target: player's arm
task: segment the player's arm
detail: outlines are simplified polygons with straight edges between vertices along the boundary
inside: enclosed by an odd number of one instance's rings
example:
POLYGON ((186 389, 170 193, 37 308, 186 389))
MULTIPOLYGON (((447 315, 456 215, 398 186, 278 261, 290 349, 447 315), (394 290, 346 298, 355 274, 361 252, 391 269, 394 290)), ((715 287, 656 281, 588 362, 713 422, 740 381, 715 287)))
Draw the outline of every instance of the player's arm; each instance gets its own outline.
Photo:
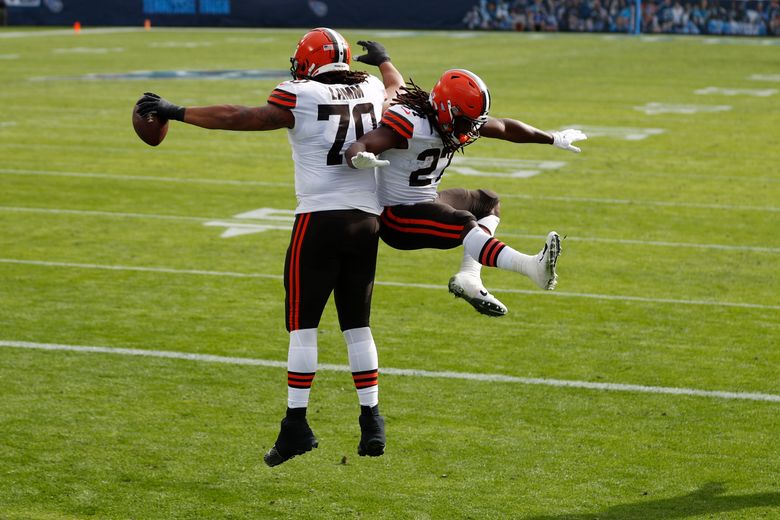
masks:
POLYGON ((138 112, 143 117, 154 112, 159 118, 176 120, 204 128, 242 131, 261 130, 270 130, 282 128, 292 128, 295 122, 294 116, 290 110, 270 104, 258 107, 252 107, 237 105, 217 105, 198 107, 184 107, 176 105, 153 93, 146 93, 138 103, 138 112))
POLYGON ((202 107, 186 107, 183 122, 204 128, 243 131, 254 131, 271 130, 283 128, 292 128, 295 122, 293 113, 289 110, 270 104, 258 107, 252 107, 236 105, 217 105, 202 107))
POLYGON ((371 168, 389 165, 388 161, 377 159, 376 156, 387 150, 395 148, 408 148, 408 141, 387 126, 380 125, 379 127, 363 135, 355 142, 351 144, 345 153, 348 165, 353 168, 371 168))
POLYGON ((551 144, 559 148, 579 153, 581 148, 572 146, 572 142, 587 139, 586 135, 579 130, 569 129, 558 132, 547 132, 517 120, 508 118, 499 118, 489 117, 487 122, 479 131, 481 137, 495 138, 517 143, 551 144))
POLYGON ((398 92, 399 89, 405 84, 402 75, 390 61, 382 63, 379 67, 385 88, 386 98, 382 108, 383 113, 388 108, 398 92))
POLYGON ((386 95, 386 100, 383 106, 383 112, 389 107, 390 103, 404 83, 403 77, 393 64, 384 46, 378 42, 361 40, 356 43, 362 46, 366 54, 356 57, 356 61, 379 67, 385 89, 386 95))
POLYGON ((513 119, 488 117, 488 121, 481 128, 479 132, 481 137, 495 138, 517 143, 553 144, 553 138, 552 134, 517 120, 513 119))

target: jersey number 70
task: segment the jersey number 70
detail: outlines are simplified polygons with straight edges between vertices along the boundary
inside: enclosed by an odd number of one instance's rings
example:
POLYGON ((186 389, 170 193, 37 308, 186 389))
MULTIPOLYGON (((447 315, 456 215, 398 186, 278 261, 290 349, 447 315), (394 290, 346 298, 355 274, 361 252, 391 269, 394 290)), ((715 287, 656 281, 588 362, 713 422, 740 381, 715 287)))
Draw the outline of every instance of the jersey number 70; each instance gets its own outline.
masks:
POLYGON ((373 103, 361 103, 354 106, 350 113, 349 106, 345 104, 338 104, 318 105, 318 120, 325 121, 329 120, 331 116, 338 116, 338 127, 333 144, 330 149, 327 155, 327 165, 341 165, 344 161, 342 151, 350 124, 354 120, 355 130, 355 138, 358 139, 364 134, 363 115, 370 114, 372 129, 377 127, 373 103))

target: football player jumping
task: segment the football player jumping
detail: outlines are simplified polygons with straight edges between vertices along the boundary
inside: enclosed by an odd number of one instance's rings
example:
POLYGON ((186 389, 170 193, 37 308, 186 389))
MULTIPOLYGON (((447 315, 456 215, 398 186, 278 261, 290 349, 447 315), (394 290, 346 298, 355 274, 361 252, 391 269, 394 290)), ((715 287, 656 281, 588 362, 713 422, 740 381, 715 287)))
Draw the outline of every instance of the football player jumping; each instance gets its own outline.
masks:
POLYGON ((516 120, 489 116, 490 94, 484 82, 475 74, 467 70, 453 69, 445 72, 429 94, 412 82, 400 92, 383 116, 377 129, 365 134, 349 147, 346 153, 347 160, 353 168, 377 168, 378 197, 384 209, 380 218, 382 240, 391 247, 404 250, 428 248, 449 249, 464 244, 464 252, 460 271, 451 278, 448 285, 450 292, 468 302, 480 313, 490 316, 504 316, 507 307, 485 289, 480 277, 482 264, 523 273, 542 289, 553 290, 557 284, 556 263, 561 250, 559 234, 550 232, 541 251, 534 256, 520 253, 493 237, 500 220, 499 199, 496 193, 486 190, 449 189, 436 191, 441 179, 455 152, 483 136, 518 143, 550 144, 569 151, 580 152, 572 143, 588 138, 580 131, 572 129, 549 133, 516 120))
POLYGON ((287 411, 275 444, 263 457, 270 467, 317 447, 318 443, 306 419, 310 390, 317 367, 317 329, 329 295, 333 293, 341 330, 347 344, 349 361, 361 409, 358 455, 379 456, 385 452, 384 420, 378 410, 378 357, 369 322, 378 243, 379 219, 382 209, 377 200, 375 174, 368 170, 357 173, 348 166, 343 155, 343 147, 376 127, 386 103, 394 97, 403 80, 381 45, 374 42, 359 42, 368 52, 357 60, 379 66, 383 80, 350 69, 351 51, 344 37, 332 29, 316 28, 302 37, 291 60, 293 79, 279 84, 271 93, 265 105, 257 107, 222 105, 199 107, 179 107, 149 92, 140 101, 139 113, 144 117, 149 113, 209 129, 242 130, 270 130, 286 128, 293 152, 297 204, 292 234, 284 269, 286 327, 289 333, 287 411))

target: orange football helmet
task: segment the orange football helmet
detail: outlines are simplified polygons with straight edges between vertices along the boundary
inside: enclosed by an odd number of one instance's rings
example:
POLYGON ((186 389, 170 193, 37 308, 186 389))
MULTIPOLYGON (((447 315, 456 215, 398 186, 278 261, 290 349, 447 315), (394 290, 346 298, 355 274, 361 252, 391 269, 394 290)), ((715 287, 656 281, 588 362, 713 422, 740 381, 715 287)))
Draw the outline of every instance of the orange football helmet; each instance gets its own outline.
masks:
POLYGON ((291 64, 291 72, 294 79, 309 79, 326 72, 350 70, 351 51, 348 43, 344 37, 334 30, 327 28, 316 28, 305 34, 298 43, 294 56, 290 58, 291 64))
POLYGON ((441 136, 457 148, 469 144, 479 137, 479 129, 487 122, 490 105, 490 96, 487 86, 476 74, 464 69, 451 69, 444 73, 431 91, 429 99, 431 104, 435 110, 440 129, 445 135, 441 136))

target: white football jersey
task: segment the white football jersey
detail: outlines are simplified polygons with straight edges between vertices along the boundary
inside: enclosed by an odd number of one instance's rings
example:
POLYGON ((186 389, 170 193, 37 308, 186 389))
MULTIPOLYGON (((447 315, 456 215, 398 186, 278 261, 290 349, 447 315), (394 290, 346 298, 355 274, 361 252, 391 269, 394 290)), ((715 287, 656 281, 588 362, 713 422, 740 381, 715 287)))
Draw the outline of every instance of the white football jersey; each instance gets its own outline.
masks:
POLYGON ((296 214, 320 211, 347 209, 358 209, 377 215, 382 212, 376 196, 376 179, 372 170, 357 170, 349 167, 343 153, 349 145, 361 136, 377 127, 386 95, 383 83, 377 77, 369 76, 364 82, 353 85, 329 85, 310 80, 291 80, 278 84, 269 97, 268 102, 291 110, 295 117, 294 127, 288 130, 288 138, 291 145, 295 172, 295 185, 297 200, 296 214))
POLYGON ((381 159, 388 160, 390 164, 377 169, 377 195, 382 206, 402 205, 435 200, 437 196, 437 189, 445 169, 450 163, 452 155, 446 155, 441 137, 428 119, 416 114, 406 106, 398 104, 390 107, 383 116, 380 122, 407 139, 409 149, 390 149, 381 154, 381 159))

